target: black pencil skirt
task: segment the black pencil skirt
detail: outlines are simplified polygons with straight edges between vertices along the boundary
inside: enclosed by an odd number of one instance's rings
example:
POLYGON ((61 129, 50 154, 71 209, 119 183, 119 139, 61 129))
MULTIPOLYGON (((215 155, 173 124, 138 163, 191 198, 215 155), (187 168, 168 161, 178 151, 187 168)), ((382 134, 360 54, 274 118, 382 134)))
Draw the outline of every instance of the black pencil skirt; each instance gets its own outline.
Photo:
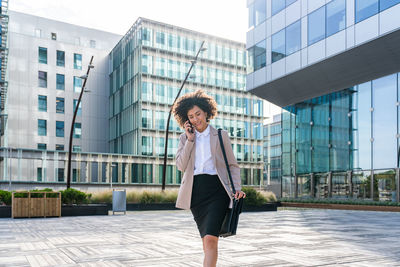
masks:
POLYGON ((191 211, 198 228, 201 238, 207 235, 219 236, 219 232, 229 205, 230 199, 218 176, 216 175, 201 174, 194 176, 194 180, 192 192, 191 205, 191 211))

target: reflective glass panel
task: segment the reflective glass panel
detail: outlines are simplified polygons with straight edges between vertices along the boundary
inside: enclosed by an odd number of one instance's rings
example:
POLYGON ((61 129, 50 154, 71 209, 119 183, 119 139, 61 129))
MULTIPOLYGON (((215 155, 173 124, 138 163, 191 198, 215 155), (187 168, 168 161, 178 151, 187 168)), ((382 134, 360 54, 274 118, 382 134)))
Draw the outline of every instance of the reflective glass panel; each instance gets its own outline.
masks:
POLYGON ((301 27, 300 20, 296 22, 290 25, 286 28, 286 55, 289 55, 301 49, 301 27))
POLYGON ((47 72, 42 71, 38 71, 38 86, 42 88, 47 88, 47 72))
POLYGON ((272 7, 270 8, 272 8, 271 12, 272 10, 272 15, 274 15, 278 13, 280 11, 284 9, 286 4, 285 1, 286 0, 272 0, 272 7))
POLYGON ((285 29, 282 30, 278 32, 273 35, 272 36, 272 48, 271 57, 272 63, 273 63, 285 57, 286 56, 285 51, 285 29))
POLYGON ((344 29, 345 29, 346 23, 346 1, 344 0, 336 0, 331 2, 326 5, 326 14, 327 18, 326 23, 326 33, 327 37, 336 33, 344 29))
POLYGON ((378 13, 379 6, 378 5, 379 1, 377 0, 355 0, 355 19, 356 23, 357 23, 370 17, 378 13))
POLYGON ((65 76, 62 74, 56 74, 56 89, 60 90, 64 90, 65 88, 65 76))
POLYGON ((56 137, 64 137, 64 121, 56 121, 56 137))
POLYGON ((39 95, 38 96, 38 110, 41 111, 45 111, 46 113, 47 109, 47 96, 39 95))
POLYGON ((45 120, 38 119, 38 135, 41 136, 46 136, 47 134, 47 121, 45 120))
POLYGON ((262 68, 266 66, 266 40, 263 40, 255 45, 254 50, 254 69, 255 71, 262 68))
POLYGON ((74 76, 73 84, 74 88, 74 92, 76 92, 80 93, 82 89, 82 79, 79 77, 74 76))
POLYGON ((82 133, 81 124, 82 123, 75 123, 74 126, 74 130, 73 137, 76 138, 81 138, 82 133))
POLYGON ((326 37, 325 36, 325 28, 326 30, 325 21, 325 6, 323 6, 309 15, 308 18, 308 45, 310 45, 321 40, 326 37))
POLYGON ((395 5, 400 3, 400 0, 381 0, 380 3, 380 12, 395 5))
POLYGON ((82 55, 80 54, 74 54, 74 69, 82 70, 82 55))
POLYGON ((57 59, 55 60, 57 60, 56 64, 58 65, 56 66, 64 67, 65 65, 65 52, 63 51, 57 50, 57 56, 56 54, 57 59))
POLYGON ((47 64, 47 48, 41 47, 39 47, 38 52, 39 57, 38 55, 38 57, 39 63, 46 64, 47 64))
POLYGON ((396 137, 397 131, 397 108, 396 104, 397 100, 397 74, 388 76, 372 81, 372 87, 373 96, 372 101, 374 110, 373 113, 373 136, 374 140, 373 145, 373 169, 388 168, 392 168, 397 166, 397 141, 396 137))
MULTIPOLYGON (((80 102, 79 105, 77 112, 77 116, 81 116, 82 114, 82 102, 80 102)), ((75 99, 73 101, 73 110, 75 113, 76 106, 78 101, 79 100, 75 99)))
POLYGON ((266 17, 266 1, 264 0, 256 0, 254 4, 255 14, 255 24, 256 26, 264 21, 265 21, 266 17))
POLYGON ((367 170, 371 169, 371 109, 371 82, 367 82, 359 85, 356 88, 357 92, 353 96, 353 103, 352 122, 354 130, 353 133, 353 149, 354 147, 353 167, 356 171, 358 169, 367 170))
POLYGON ((329 94, 324 96, 313 99, 312 120, 313 124, 311 129, 312 131, 312 172, 325 172, 329 171, 329 94))
POLYGON ((64 113, 65 108, 64 99, 64 98, 57 97, 56 100, 56 113, 64 113))

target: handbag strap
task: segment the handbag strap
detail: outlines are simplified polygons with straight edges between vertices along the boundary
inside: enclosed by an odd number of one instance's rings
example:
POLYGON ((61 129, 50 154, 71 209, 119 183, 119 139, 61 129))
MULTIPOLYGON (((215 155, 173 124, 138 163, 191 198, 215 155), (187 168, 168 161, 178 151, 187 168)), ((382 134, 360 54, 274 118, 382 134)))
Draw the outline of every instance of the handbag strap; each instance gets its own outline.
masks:
POLYGON ((233 182, 230 170, 227 159, 225 150, 221 133, 222 129, 218 129, 218 134, 221 148, 225 162, 227 170, 231 185, 233 194, 236 194, 236 191, 233 182))

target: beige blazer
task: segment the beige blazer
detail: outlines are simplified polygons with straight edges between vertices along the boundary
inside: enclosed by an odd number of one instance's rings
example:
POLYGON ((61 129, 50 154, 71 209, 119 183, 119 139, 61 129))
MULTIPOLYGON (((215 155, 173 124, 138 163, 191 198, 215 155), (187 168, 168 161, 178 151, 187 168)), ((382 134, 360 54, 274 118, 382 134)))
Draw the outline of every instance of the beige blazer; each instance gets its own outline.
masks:
MULTIPOLYGON (((177 208, 186 209, 190 209, 194 174, 195 156, 195 140, 192 142, 187 140, 186 133, 184 133, 180 136, 180 140, 176 156, 176 164, 178 169, 183 172, 183 178, 179 190, 176 205, 177 208)), ((232 207, 232 190, 230 185, 229 178, 219 141, 218 132, 215 128, 210 125, 210 142, 212 158, 216 168, 218 176, 226 191, 231 200, 230 207, 232 207)), ((221 133, 232 178, 236 190, 241 190, 240 169, 234 156, 231 145, 230 138, 227 132, 223 130, 221 133)))

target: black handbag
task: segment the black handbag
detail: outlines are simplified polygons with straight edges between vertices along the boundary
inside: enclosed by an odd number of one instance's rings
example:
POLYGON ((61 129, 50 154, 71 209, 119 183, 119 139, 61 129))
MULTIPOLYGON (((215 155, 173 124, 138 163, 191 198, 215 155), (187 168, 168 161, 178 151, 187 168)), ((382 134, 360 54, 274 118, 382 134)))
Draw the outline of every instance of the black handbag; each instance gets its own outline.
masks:
MULTIPOLYGON (((238 199, 234 198, 233 200, 233 204, 232 208, 228 208, 223 222, 220 231, 219 236, 222 237, 226 237, 231 236, 236 234, 237 226, 238 226, 239 216, 242 211, 242 208, 244 199, 242 198, 238 199)), ((232 189, 232 193, 236 195, 236 192, 232 178, 228 163, 221 133, 221 129, 218 129, 218 134, 221 148, 224 158, 230 182, 232 189)))

